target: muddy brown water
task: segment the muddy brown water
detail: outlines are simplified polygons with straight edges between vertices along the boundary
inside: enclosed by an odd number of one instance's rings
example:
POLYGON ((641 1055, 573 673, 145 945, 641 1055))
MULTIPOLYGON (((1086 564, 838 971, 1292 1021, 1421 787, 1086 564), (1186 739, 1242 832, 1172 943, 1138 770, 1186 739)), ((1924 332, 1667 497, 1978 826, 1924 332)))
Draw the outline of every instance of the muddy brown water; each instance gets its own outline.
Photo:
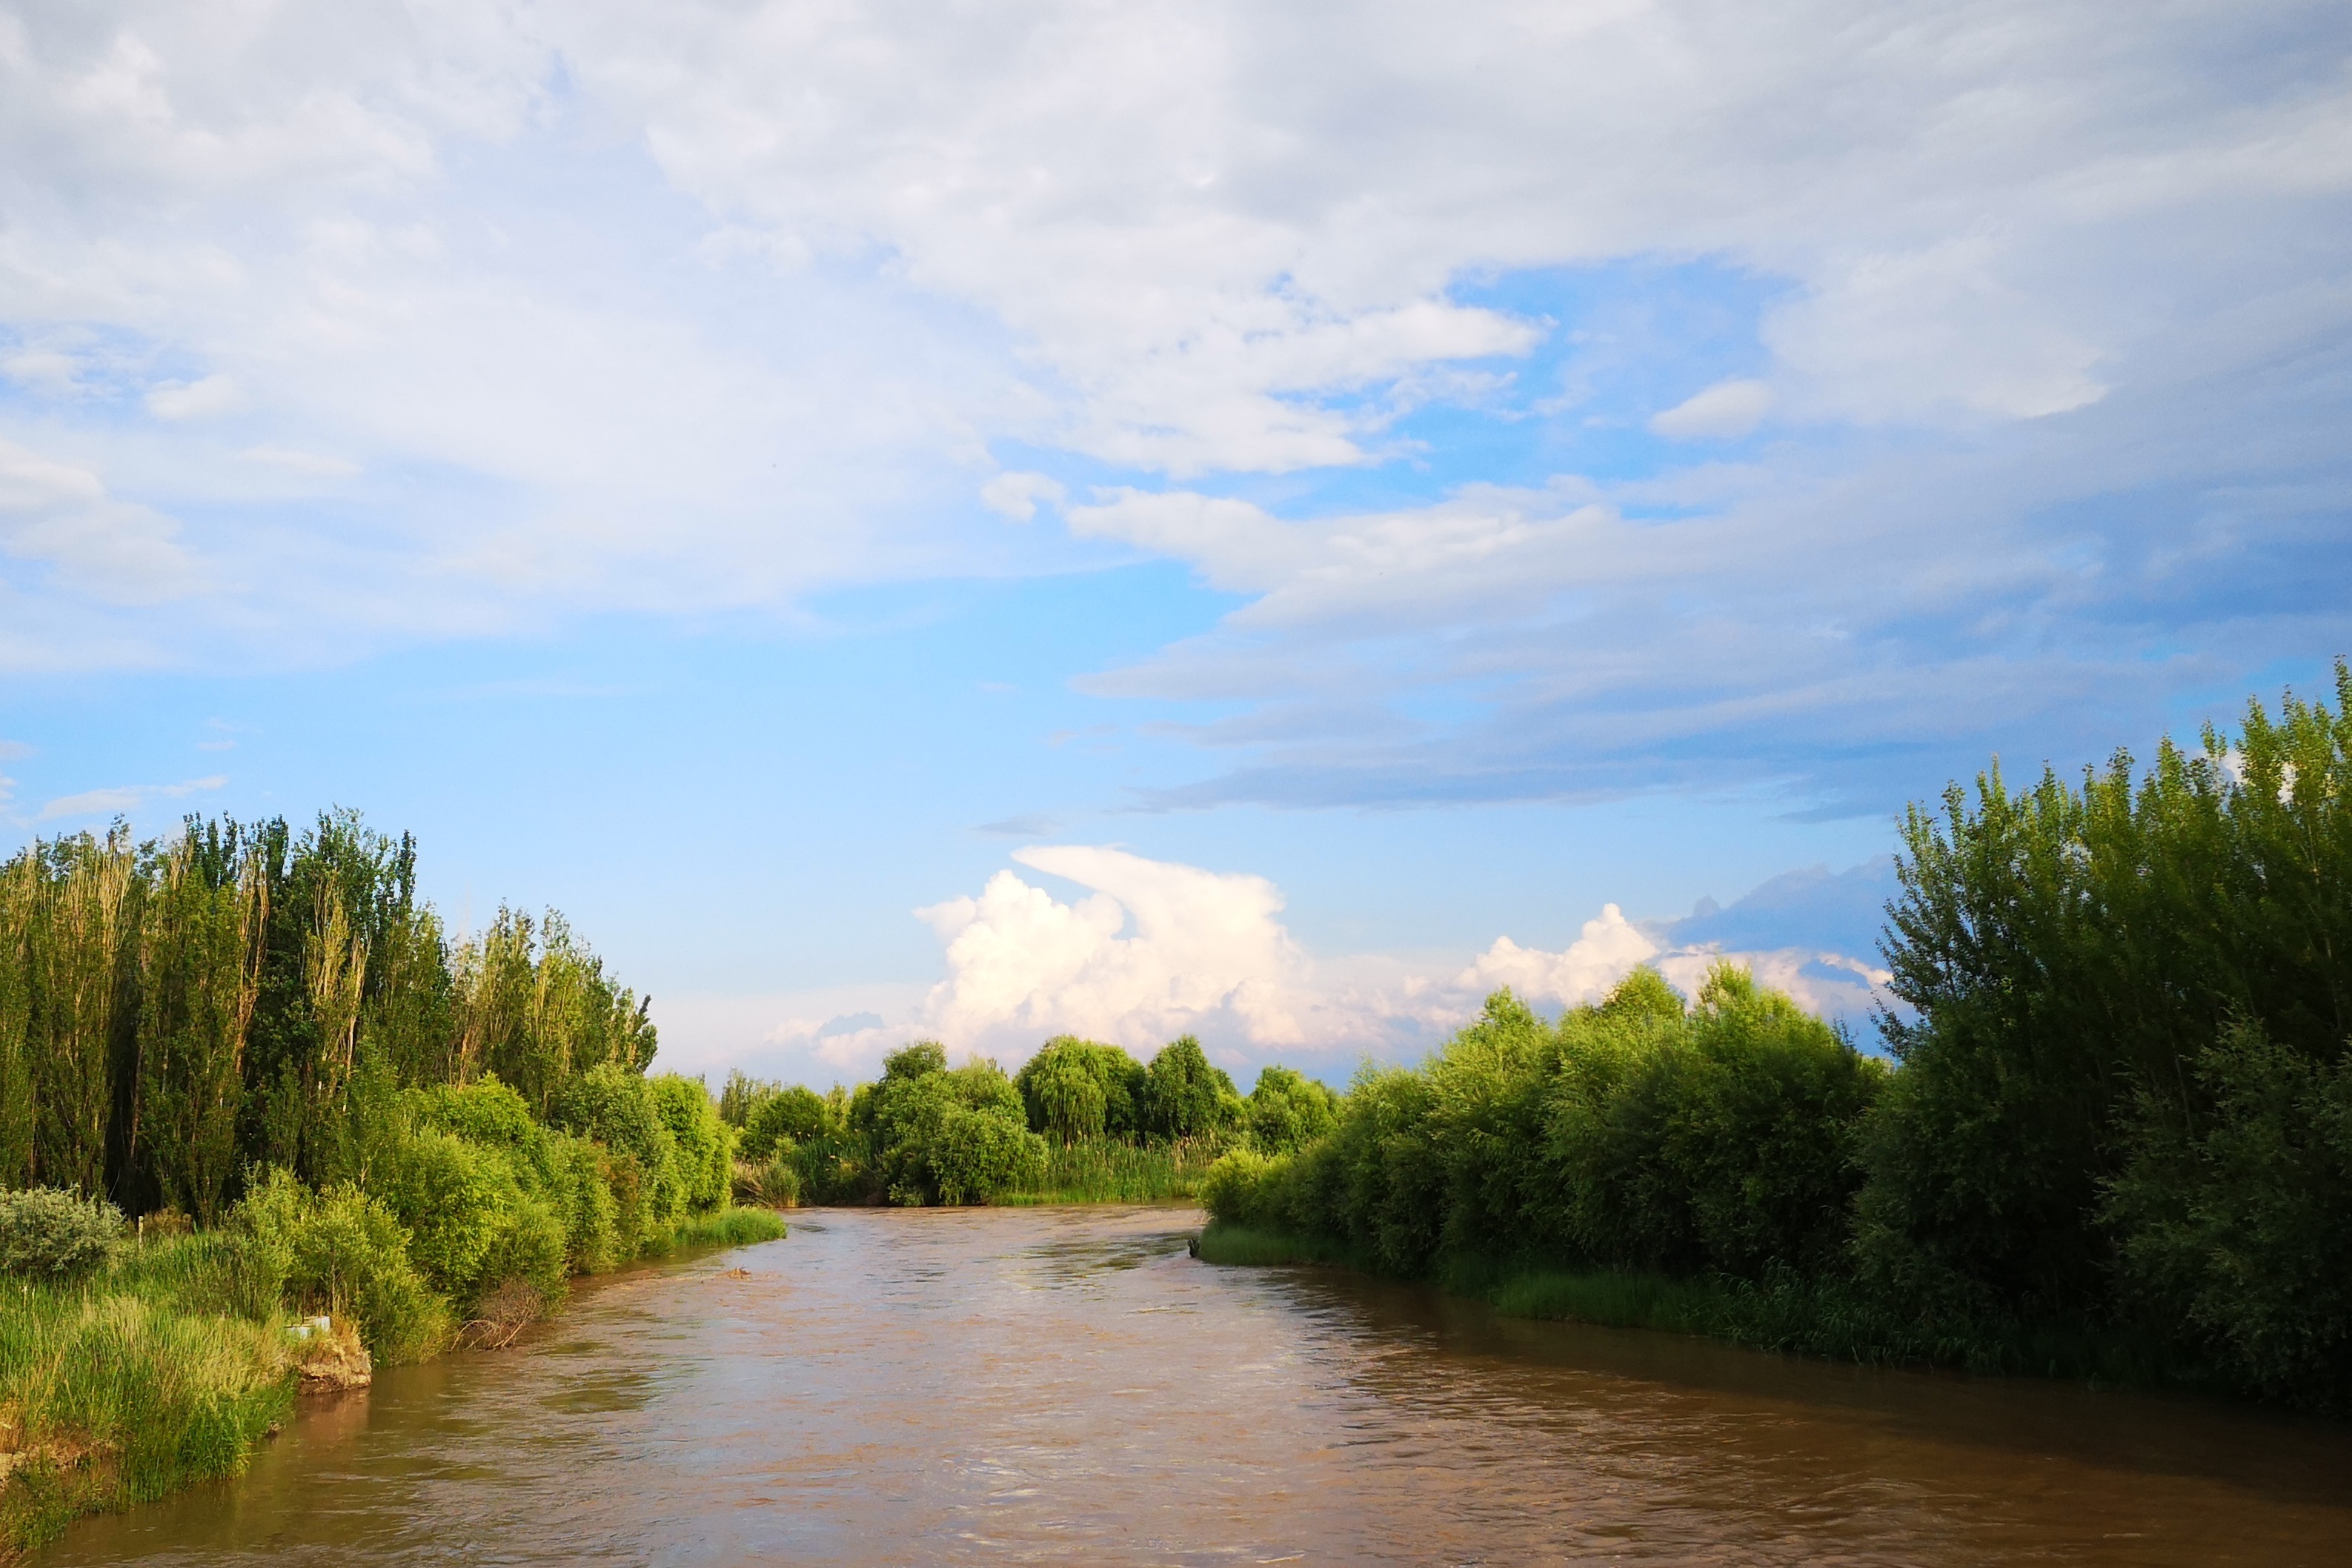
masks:
POLYGON ((1501 1321, 1475 1304, 1333 1270, 1215 1268, 1187 1258, 1185 1211, 1102 1209, 803 1212, 788 1239, 589 1285, 524 1347, 388 1372, 369 1393, 311 1407, 239 1478, 74 1529, 40 1564, 846 1563, 1056 1560, 1081 1563, 2222 1563, 2352 1564, 2352 1429, 2202 1403, 2041 1384, 1839 1367, 1654 1333, 1501 1321))

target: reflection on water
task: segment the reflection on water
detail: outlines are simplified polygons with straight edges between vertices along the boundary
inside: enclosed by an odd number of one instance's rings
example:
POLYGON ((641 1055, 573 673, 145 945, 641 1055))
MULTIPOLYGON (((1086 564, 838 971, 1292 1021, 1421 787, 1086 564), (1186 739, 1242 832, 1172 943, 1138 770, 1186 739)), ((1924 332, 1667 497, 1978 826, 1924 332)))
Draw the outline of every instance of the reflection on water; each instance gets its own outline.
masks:
POLYGON ((2048 1385, 1832 1367, 1668 1336, 1499 1321, 1475 1305, 1333 1271, 1217 1269, 1186 1258, 1181 1212, 1090 1209, 806 1213, 789 1240, 592 1285, 524 1352, 459 1356, 385 1374, 371 1393, 310 1410, 240 1479, 74 1530, 41 1563, 901 1563, 1051 1558, 1083 1563, 2061 1563, 2333 1564, 2352 1561, 2352 1430, 2197 1404, 2048 1385))

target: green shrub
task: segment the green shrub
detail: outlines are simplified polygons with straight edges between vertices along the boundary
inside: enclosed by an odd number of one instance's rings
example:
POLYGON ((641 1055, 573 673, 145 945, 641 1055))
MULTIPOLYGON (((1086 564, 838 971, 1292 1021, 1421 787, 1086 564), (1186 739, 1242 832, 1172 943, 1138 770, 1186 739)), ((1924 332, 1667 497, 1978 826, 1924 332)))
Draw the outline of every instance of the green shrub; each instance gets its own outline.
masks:
POLYGON ((110 1202, 57 1188, 29 1188, 0 1194, 0 1269, 11 1274, 54 1279, 85 1275, 107 1262, 123 1232, 122 1212, 110 1202))
POLYGON ((666 1074, 646 1081, 656 1111, 674 1141, 681 1206, 685 1212, 702 1213, 725 1207, 731 1188, 735 1132, 719 1115, 716 1106, 701 1079, 666 1074))
POLYGON ((1143 1075, 1142 1130, 1158 1138, 1182 1139, 1217 1132, 1238 1126, 1244 1118, 1243 1103, 1229 1076, 1210 1063, 1195 1037, 1185 1036, 1165 1047, 1155 1057, 1143 1075))
POLYGON ((950 1108, 932 1133, 928 1152, 929 1182, 940 1203, 950 1205, 980 1202, 1042 1178, 1045 1165, 1045 1142, 1021 1121, 997 1109, 976 1110, 959 1104, 950 1108))
POLYGON ((609 1162, 608 1181, 615 1204, 622 1255, 633 1257, 663 1237, 688 1213, 689 1191, 683 1175, 677 1139, 657 1103, 652 1084, 640 1073, 607 1063, 569 1079, 553 1098, 550 1119, 554 1126, 604 1145, 609 1162))
POLYGON ((2221 1364, 2239 1385, 2286 1402, 2325 1408, 2352 1408, 2352 1057, 2325 1066, 2270 1038, 2258 1024, 2233 1025, 2199 1060, 2195 1073, 2211 1113, 2191 1129, 2158 1096, 2144 1096, 2133 1131, 2130 1161, 2109 1192, 2103 1217, 2118 1232, 2127 1300, 2158 1321, 2180 1325, 2179 1337, 2221 1364))
MULTIPOLYGON (((1552 1026, 1504 991, 1419 1069, 1366 1068, 1336 1111, 1329 1132, 1289 1152, 1236 1152, 1213 1166, 1202 1197, 1220 1224, 1328 1237, 1387 1271, 1424 1276, 1446 1259, 1540 1259, 1581 1267, 1762 1278, 1770 1269, 1833 1268, 1842 1258, 1845 1208, 1856 1184, 1853 1143, 1885 1075, 1824 1026, 1739 971, 1718 966, 1690 1013, 1654 973, 1637 970, 1600 1005, 1574 1009, 1552 1026)), ((1302 1079, 1268 1073, 1259 1085, 1268 1108, 1302 1096, 1302 1079)))
POLYGON ((949 1071, 941 1047, 920 1041, 886 1058, 884 1078, 854 1105, 853 1115, 871 1141, 877 1182, 891 1202, 908 1205, 982 1202, 1043 1175, 1045 1142, 1028 1130, 1019 1090, 994 1063, 980 1059, 949 1071))
POLYGON ((775 1089, 756 1101, 743 1124, 737 1149, 744 1158, 755 1161, 766 1160, 782 1142, 798 1143, 822 1137, 834 1129, 826 1100, 803 1085, 775 1089))
POLYGON ((433 1288, 455 1301, 467 1302, 505 1277, 497 1271, 512 1249, 510 1232, 547 1215, 542 1205, 529 1220, 524 1215, 526 1198, 509 1157, 498 1149, 468 1142, 434 1128, 416 1132, 383 1187, 386 1204, 410 1231, 410 1258, 433 1288))
POLYGON ((786 1141, 761 1161, 738 1161, 735 1166, 733 1198, 739 1204, 778 1208, 796 1206, 800 1197, 801 1179, 797 1162, 798 1147, 786 1141))
POLYGON ((371 1353, 392 1363, 433 1354, 446 1342, 450 1325, 447 1309, 422 1279, 408 1255, 408 1234, 384 1204, 347 1184, 314 1194, 281 1168, 252 1185, 234 1214, 234 1222, 269 1312, 284 1305, 300 1312, 321 1311, 354 1317, 371 1353))
POLYGON ((1263 1068, 1246 1103, 1244 1127, 1256 1147, 1269 1153, 1292 1152, 1328 1133, 1336 1123, 1339 1097, 1324 1084, 1279 1065, 1263 1068))

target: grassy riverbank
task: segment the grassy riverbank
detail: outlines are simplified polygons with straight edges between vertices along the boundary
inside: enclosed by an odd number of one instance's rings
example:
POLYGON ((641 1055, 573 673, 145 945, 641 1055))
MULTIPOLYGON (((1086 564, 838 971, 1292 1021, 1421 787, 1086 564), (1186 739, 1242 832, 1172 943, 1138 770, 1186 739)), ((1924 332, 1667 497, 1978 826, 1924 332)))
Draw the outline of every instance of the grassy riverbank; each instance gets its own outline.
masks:
MULTIPOLYGON (((1940 1366, 1979 1373, 2042 1375, 2133 1387, 2214 1386, 2212 1371, 2135 1335, 2093 1335, 2058 1326, 2020 1326, 1936 1336, 1838 1284, 1780 1277, 1761 1282, 1716 1276, 1685 1277, 1608 1269, 1575 1270, 1465 1258, 1441 1258, 1432 1264, 1425 1279, 1454 1294, 1486 1301, 1502 1316, 1700 1335, 1754 1348, 1871 1365, 1940 1366)), ((1199 1256, 1208 1263, 1229 1266, 1320 1265, 1381 1273, 1372 1257, 1331 1237, 1298 1235, 1212 1221, 1200 1237, 1199 1256)))
MULTIPOLYGON (((306 1350, 287 1332, 292 1314, 272 1266, 247 1234, 215 1232, 126 1242, 101 1271, 65 1284, 14 1279, 0 1285, 0 1555, 11 1556, 53 1538, 77 1517, 152 1500, 193 1483, 242 1471, 257 1446, 289 1417, 304 1370, 306 1350)), ((771 1210, 731 1209, 688 1216, 649 1242, 644 1256, 665 1256, 774 1239, 786 1234, 785 1222, 771 1210)), ((431 1335, 387 1361, 438 1353, 461 1342, 456 1314, 429 1308, 431 1335)), ((357 1345, 348 1328, 339 1341, 312 1342, 311 1356, 349 1354, 357 1345)))

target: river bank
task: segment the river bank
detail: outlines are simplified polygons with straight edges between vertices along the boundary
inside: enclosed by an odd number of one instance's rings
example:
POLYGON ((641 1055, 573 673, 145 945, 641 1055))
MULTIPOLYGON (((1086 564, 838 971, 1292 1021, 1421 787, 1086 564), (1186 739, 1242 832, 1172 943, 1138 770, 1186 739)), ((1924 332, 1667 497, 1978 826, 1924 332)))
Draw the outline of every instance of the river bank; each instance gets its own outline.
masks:
MULTIPOLYGON (((1780 1278, 1760 1283, 1720 1277, 1682 1278, 1611 1269, 1575 1270, 1473 1257, 1440 1256, 1414 1280, 1487 1306, 1502 1317, 1702 1336, 1736 1345, 1867 1366, 1934 1368, 2071 1380, 2107 1387, 2228 1393, 2221 1378, 2158 1344, 2059 1327, 2008 1325, 1933 1334, 1828 1282, 1780 1278)), ((1319 1265, 1394 1279, 1371 1255, 1333 1237, 1293 1234, 1212 1220, 1197 1238, 1195 1257, 1215 1266, 1319 1265)))
MULTIPOLYGON (((14 1279, 0 1286, 0 1555, 16 1555, 55 1537, 78 1516, 147 1503, 200 1481, 240 1473, 261 1445, 290 1418, 300 1387, 350 1383, 350 1367, 368 1365, 352 1323, 337 1321, 328 1334, 298 1340, 289 1330, 295 1314, 250 1255, 250 1242, 225 1231, 129 1240, 97 1275, 61 1285, 14 1279)), ((782 1237, 786 1223, 771 1211, 734 1208, 685 1217, 641 1255, 657 1258, 782 1237)), ((466 1337, 453 1331, 421 1350, 429 1356, 459 1348, 466 1337)), ((560 1309, 560 1296, 533 1309, 560 1309)))
POLYGON ((74 1525, 32 1568, 418 1568, 448 1561, 873 1563, 1067 1560, 1112 1564, 1302 1560, 1359 1563, 1593 1560, 1641 1564, 1959 1563, 2333 1564, 2352 1550, 2352 1431, 2278 1413, 2024 1379, 1977 1379, 1759 1354, 1705 1339, 1504 1318, 1476 1301, 1338 1269, 1214 1269, 1185 1258, 1195 1211, 1092 1207, 801 1210, 791 1240, 583 1281, 564 1315, 526 1332, 530 1354, 452 1356, 383 1372, 367 1393, 304 1410, 240 1479, 74 1525))

